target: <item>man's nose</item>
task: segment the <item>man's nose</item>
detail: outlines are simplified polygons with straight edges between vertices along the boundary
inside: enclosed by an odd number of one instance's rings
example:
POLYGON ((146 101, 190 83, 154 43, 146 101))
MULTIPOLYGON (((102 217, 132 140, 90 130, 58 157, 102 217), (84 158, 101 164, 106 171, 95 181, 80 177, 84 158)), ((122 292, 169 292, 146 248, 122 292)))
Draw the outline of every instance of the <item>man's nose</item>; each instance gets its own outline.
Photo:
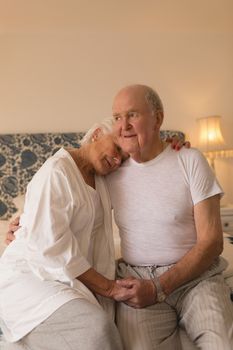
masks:
POLYGON ((130 128, 130 124, 127 117, 123 117, 125 118, 122 118, 122 129, 124 130, 128 130, 130 128))

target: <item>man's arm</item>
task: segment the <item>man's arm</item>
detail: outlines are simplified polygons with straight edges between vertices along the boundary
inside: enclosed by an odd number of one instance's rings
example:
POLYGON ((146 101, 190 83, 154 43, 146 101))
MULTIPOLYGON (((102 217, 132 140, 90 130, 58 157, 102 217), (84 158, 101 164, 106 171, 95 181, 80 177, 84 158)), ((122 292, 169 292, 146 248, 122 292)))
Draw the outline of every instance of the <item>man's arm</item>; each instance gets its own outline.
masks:
POLYGON ((223 247, 223 235, 220 217, 220 195, 216 195, 200 202, 194 206, 194 217, 197 235, 197 241, 193 248, 179 261, 172 268, 167 271, 160 277, 160 281, 162 288, 166 295, 168 295, 177 288, 183 284, 199 276, 210 267, 216 257, 217 257, 222 253, 223 247))
MULTIPOLYGON (((197 241, 193 248, 188 252, 171 268, 159 277, 161 286, 166 295, 170 294, 176 289, 185 283, 196 278, 209 268, 209 266, 213 263, 214 259, 220 255, 223 249, 223 236, 220 217, 220 195, 216 195, 198 203, 194 207, 194 217, 197 235, 197 241)), ((134 297, 127 302, 130 306, 137 307, 144 307, 144 305, 153 304, 151 302, 154 292, 154 300, 156 300, 156 293, 148 284, 153 281, 132 279, 127 281, 125 280, 119 281, 123 286, 134 289, 134 297), (143 294, 141 289, 145 288, 145 281, 150 289, 150 296, 143 294)))

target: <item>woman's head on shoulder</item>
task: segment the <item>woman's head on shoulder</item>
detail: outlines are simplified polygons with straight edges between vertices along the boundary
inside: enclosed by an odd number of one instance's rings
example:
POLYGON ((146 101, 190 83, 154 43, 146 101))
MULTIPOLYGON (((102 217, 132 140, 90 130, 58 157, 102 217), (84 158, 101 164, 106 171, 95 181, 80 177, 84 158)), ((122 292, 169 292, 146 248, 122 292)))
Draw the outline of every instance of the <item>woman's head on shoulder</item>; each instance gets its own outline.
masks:
POLYGON ((99 123, 96 123, 86 134, 81 142, 82 146, 88 145, 89 152, 88 153, 88 159, 91 163, 96 173, 100 175, 106 175, 119 168, 120 164, 129 156, 125 153, 124 153, 119 145, 117 136, 112 132, 113 118, 108 118, 99 123))

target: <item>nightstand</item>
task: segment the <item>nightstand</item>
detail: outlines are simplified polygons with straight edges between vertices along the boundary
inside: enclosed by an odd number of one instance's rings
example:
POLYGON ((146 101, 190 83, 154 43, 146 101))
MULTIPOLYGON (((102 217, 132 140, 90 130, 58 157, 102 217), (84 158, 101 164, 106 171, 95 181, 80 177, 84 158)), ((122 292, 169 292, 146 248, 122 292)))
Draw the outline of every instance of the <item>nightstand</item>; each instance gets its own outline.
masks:
POLYGON ((223 231, 231 235, 233 235, 233 205, 231 204, 224 206, 220 208, 221 219, 223 231))

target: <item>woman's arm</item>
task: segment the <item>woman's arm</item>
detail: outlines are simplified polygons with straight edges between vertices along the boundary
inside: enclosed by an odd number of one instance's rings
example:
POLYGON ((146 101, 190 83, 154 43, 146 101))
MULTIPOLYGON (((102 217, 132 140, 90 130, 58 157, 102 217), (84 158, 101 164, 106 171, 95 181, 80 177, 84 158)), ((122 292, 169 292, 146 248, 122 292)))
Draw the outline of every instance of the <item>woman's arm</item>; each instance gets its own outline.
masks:
POLYGON ((117 301, 125 301, 133 297, 133 292, 131 288, 121 286, 114 280, 110 280, 106 278, 102 275, 100 274, 92 268, 91 268, 76 278, 80 281, 88 288, 94 293, 96 293, 102 296, 107 297, 113 299, 117 301))
MULTIPOLYGON (((118 301, 124 301, 132 297, 132 292, 129 288, 125 288, 118 285, 115 280, 110 280, 104 277, 92 268, 91 268, 85 272, 77 278, 79 280, 88 288, 94 293, 96 293, 106 297, 111 298, 118 301)), ((10 222, 8 232, 6 233, 6 237, 5 242, 8 246, 15 238, 15 234, 20 227, 19 225, 20 217, 16 217, 15 219, 10 222)))

